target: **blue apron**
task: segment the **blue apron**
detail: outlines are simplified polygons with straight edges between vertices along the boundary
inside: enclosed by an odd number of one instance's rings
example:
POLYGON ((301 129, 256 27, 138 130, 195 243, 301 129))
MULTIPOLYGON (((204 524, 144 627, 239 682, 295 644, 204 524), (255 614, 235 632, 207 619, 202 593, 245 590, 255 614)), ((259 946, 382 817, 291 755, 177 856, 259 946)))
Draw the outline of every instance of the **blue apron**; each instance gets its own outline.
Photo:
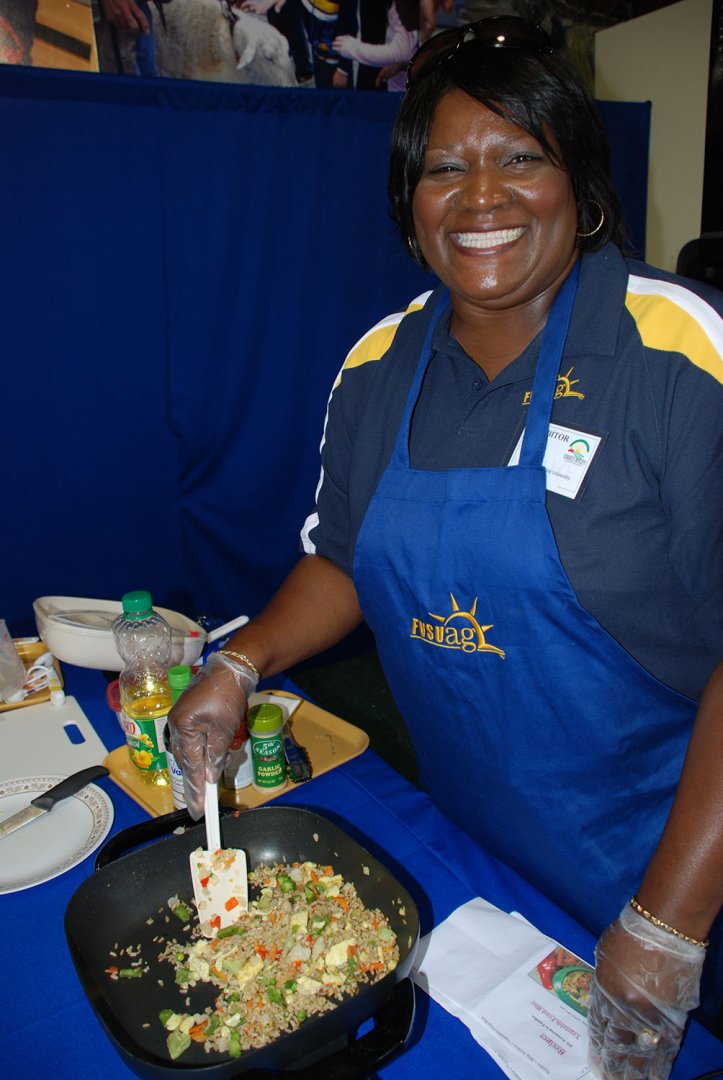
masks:
POLYGON ((547 511, 544 456, 557 378, 577 287, 578 263, 559 292, 543 332, 519 466, 426 472, 409 466, 410 421, 430 358, 434 325, 450 308, 446 291, 436 300, 391 457, 369 506, 355 546, 354 578, 363 614, 375 635, 380 659, 395 699, 410 729, 424 786, 447 815, 596 933, 611 921, 637 887, 663 829, 680 772, 697 706, 650 675, 582 608, 562 566, 547 511))

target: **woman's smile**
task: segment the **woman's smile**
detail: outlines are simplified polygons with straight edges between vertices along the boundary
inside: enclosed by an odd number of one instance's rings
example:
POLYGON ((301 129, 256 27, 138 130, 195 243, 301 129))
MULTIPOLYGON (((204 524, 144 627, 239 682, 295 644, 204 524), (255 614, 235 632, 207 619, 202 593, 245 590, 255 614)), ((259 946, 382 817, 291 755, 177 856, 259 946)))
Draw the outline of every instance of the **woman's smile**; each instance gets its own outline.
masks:
POLYGON ((486 251, 500 247, 513 242, 523 235, 525 229, 521 227, 513 229, 494 230, 475 232, 453 233, 450 238, 461 247, 478 251, 486 251))

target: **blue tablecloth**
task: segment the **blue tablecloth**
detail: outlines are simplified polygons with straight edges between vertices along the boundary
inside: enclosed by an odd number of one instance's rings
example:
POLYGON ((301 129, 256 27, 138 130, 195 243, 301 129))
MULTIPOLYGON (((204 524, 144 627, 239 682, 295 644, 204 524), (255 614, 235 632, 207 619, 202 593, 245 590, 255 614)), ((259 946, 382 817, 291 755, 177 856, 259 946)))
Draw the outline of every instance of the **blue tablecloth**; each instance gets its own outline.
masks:
MULTIPOLYGON (((541 930, 587 960, 592 960, 594 941, 591 935, 509 868, 484 853, 470 838, 451 824, 425 796, 370 751, 282 797, 284 803, 308 807, 329 815, 382 861, 406 885, 417 900, 424 934, 473 896, 481 896, 503 909, 518 911, 541 930)), ((36 1079, 46 1075, 61 1080, 100 1076, 105 1080, 127 1080, 131 1075, 104 1032, 82 990, 65 943, 62 917, 71 895, 93 870, 93 855, 58 878, 35 887, 0 897, 3 930, 0 1000, 4 1025, 0 1055, 0 1077, 36 1079)), ((416 1080, 420 1077, 497 1078, 505 1075, 458 1021, 419 991, 412 1042, 406 1052, 379 1071, 385 1080, 416 1080)), ((65 669, 67 690, 75 695, 109 751, 122 742, 122 734, 105 701, 105 682, 99 673, 69 667, 65 669)), ((698 1024, 691 1024, 671 1077, 675 1080, 690 1080, 723 1065, 723 1045, 698 1024)), ((115 811, 113 834, 145 818, 144 811, 108 778, 99 784, 111 796, 115 811)), ((292 684, 276 678, 274 688, 297 690, 292 684)))

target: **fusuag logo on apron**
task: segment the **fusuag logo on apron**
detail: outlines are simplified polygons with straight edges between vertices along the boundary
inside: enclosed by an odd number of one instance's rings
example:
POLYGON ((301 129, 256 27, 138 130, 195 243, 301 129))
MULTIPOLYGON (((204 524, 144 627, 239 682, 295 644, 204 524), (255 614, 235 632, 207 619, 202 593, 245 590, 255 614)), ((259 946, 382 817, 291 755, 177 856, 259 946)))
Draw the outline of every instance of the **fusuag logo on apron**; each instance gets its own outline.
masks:
POLYGON ((455 598, 450 592, 451 612, 446 616, 429 612, 427 616, 435 622, 428 622, 424 619, 413 617, 411 621, 411 637, 427 644, 443 648, 460 650, 467 653, 480 652, 494 653, 504 660, 506 654, 503 650, 487 642, 485 636, 486 632, 493 628, 493 624, 482 626, 476 619, 477 596, 468 611, 461 610, 455 598))
MULTIPOLYGON (((585 394, 579 391, 572 389, 580 380, 571 378, 574 368, 575 367, 571 367, 566 375, 558 374, 557 383, 554 396, 555 400, 568 397, 572 397, 580 399, 585 399, 585 394)), ((532 397, 532 391, 529 390, 525 392, 522 402, 523 405, 529 405, 532 397)))

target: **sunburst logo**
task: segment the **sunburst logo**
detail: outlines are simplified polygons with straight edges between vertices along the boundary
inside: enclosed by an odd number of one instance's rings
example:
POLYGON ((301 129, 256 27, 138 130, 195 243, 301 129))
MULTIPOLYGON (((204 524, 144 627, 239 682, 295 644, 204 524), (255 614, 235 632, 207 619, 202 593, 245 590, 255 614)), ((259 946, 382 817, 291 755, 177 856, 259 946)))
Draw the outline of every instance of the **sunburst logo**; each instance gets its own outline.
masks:
MULTIPOLYGON (((585 394, 572 388, 579 383, 579 379, 574 379, 571 377, 574 369, 573 365, 565 375, 559 373, 555 391, 555 400, 568 397, 584 399, 585 394)), ((526 391, 523 400, 523 405, 529 405, 531 400, 532 395, 532 391, 526 391)))
POLYGON ((451 611, 448 615, 441 615, 430 612, 426 613, 434 623, 413 616, 411 623, 411 637, 435 646, 450 649, 457 649, 468 653, 477 652, 486 652, 493 653, 504 659, 506 654, 503 650, 487 642, 485 634, 493 628, 493 624, 481 625, 476 617, 477 600, 476 596, 468 612, 461 609, 454 595, 450 591, 451 611))

